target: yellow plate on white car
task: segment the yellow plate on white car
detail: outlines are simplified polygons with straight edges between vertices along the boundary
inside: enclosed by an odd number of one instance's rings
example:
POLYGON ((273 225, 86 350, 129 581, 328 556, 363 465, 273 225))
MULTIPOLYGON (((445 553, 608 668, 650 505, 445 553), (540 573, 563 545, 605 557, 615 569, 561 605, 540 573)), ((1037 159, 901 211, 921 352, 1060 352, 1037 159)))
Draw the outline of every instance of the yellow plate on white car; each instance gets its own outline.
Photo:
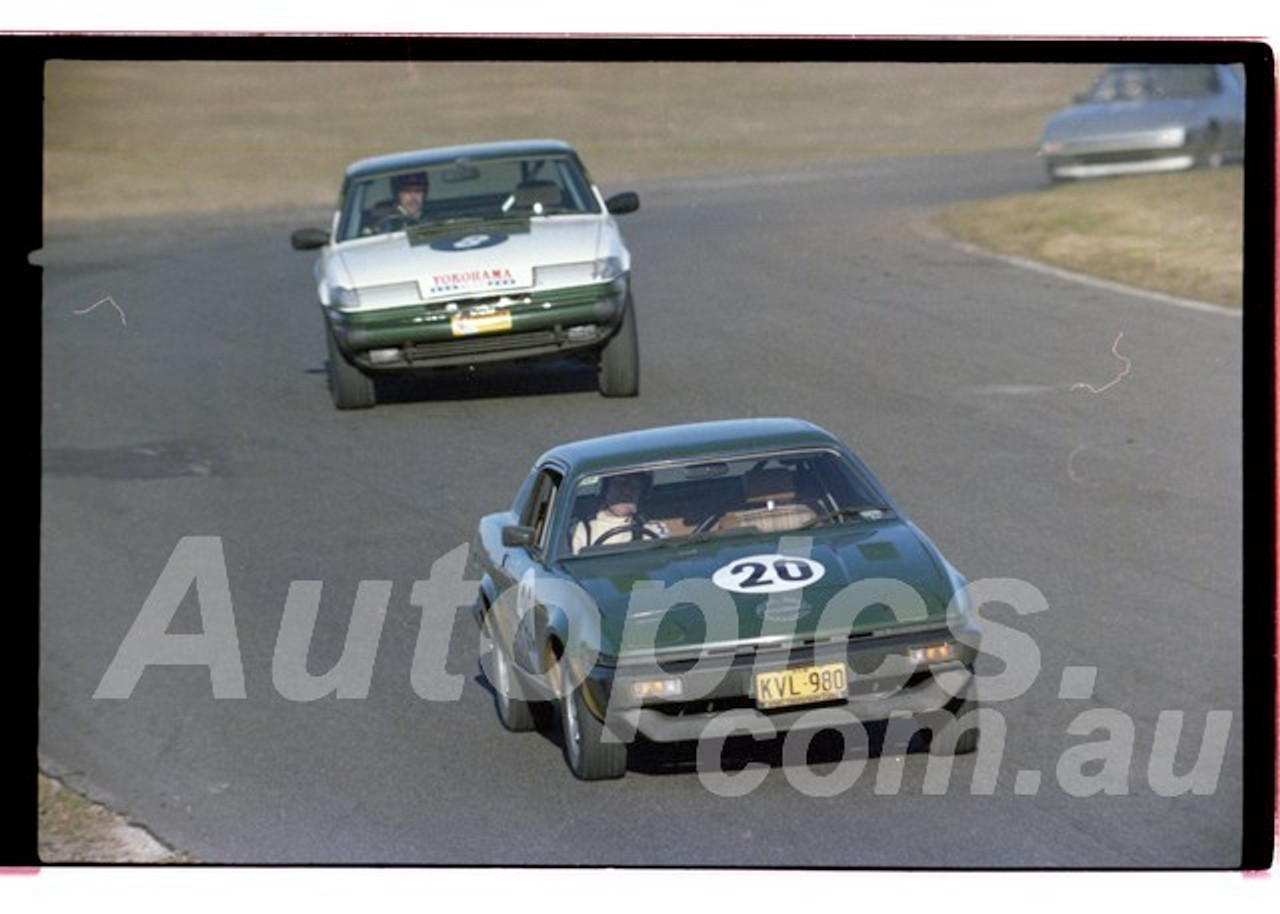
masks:
POLYGON ((845 698, 848 694, 848 669, 844 662, 757 673, 755 677, 755 700, 758 707, 764 709, 825 702, 845 698))
POLYGON ((513 323, 511 313, 507 311, 498 311, 493 313, 475 316, 465 315, 454 315, 451 320, 451 329, 453 337, 459 337, 490 333, 507 331, 512 329, 513 323))

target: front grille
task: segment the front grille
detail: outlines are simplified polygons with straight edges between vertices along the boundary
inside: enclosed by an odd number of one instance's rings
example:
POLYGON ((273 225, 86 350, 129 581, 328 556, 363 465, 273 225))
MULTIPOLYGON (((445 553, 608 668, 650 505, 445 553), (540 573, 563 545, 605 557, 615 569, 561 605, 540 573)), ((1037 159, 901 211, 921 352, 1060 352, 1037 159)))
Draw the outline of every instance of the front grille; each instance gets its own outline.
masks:
POLYGON ((754 701, 750 696, 743 695, 703 699, 687 702, 666 702, 647 704, 646 707, 670 717, 681 717, 691 715, 716 714, 738 709, 750 709, 755 707, 754 701))
POLYGON ((736 644, 703 650, 698 656, 658 657, 657 664, 662 671, 669 674, 680 674, 693 668, 696 664, 710 660, 721 660, 731 669, 753 668, 758 659, 786 658, 787 665, 804 665, 813 662, 817 653, 841 656, 848 654, 852 642, 866 636, 855 635, 851 636, 833 636, 821 638, 800 638, 782 642, 744 645, 736 644))
POLYGON ((527 349, 545 346, 555 346, 560 339, 553 329, 525 333, 468 337, 463 339, 411 345, 405 348, 406 357, 411 361, 423 361, 454 356, 474 355, 527 349))
MULTIPOLYGON (((739 709, 758 709, 755 700, 748 691, 748 679, 744 676, 739 678, 727 678, 725 682, 726 694, 713 695, 685 701, 645 701, 643 707, 673 718, 716 714, 739 709)), ((860 680, 855 676, 849 687, 849 700, 855 700, 878 697, 895 692, 914 690, 930 684, 934 677, 930 670, 920 670, 903 679, 881 679, 874 681, 860 680)), ((762 712, 768 714, 795 711, 797 706, 785 706, 762 712)), ((830 705, 843 704, 844 698, 824 703, 830 705)), ((818 707, 823 705, 815 704, 804 707, 818 707)))

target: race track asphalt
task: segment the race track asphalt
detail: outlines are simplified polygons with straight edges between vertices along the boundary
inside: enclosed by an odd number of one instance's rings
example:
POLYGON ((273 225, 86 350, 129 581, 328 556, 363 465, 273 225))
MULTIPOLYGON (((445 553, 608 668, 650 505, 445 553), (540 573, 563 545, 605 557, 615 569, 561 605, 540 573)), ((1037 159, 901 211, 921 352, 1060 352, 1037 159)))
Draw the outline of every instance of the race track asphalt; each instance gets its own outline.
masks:
MULTIPOLYGON (((1034 158, 1007 154, 867 161, 819 171, 641 185, 642 211, 621 221, 634 254, 643 372, 641 397, 619 401, 597 395, 592 371, 567 363, 461 373, 390 387, 376 410, 337 413, 326 392, 324 339, 310 284, 311 256, 289 250, 289 230, 325 221, 324 211, 50 230, 44 250, 40 628, 40 754, 48 768, 205 862, 811 867, 1236 867, 1240 857, 1243 774, 1242 319, 1029 271, 959 249, 928 226, 929 212, 948 201, 1033 189, 1043 181, 1034 158), (839 740, 819 740, 808 765, 782 765, 780 743, 738 746, 735 765, 766 764, 762 783, 742 797, 722 797, 703 784, 689 750, 635 747, 623 781, 580 784, 566 770, 556 735, 502 731, 477 666, 478 638, 465 605, 424 616, 410 595, 436 563, 468 547, 479 516, 506 507, 535 456, 561 440, 675 422, 767 414, 805 416, 850 442, 944 553, 972 580, 1020 579, 1045 596, 1043 611, 992 604, 983 615, 1035 644, 1039 663, 1018 695, 992 705, 1006 729, 992 785, 972 787, 980 756, 960 757, 943 792, 927 789, 928 755, 894 748, 841 761, 839 740), (221 547, 245 697, 219 697, 206 665, 149 666, 126 699, 94 698, 117 651, 181 542, 221 547), (322 582, 323 594, 307 668, 320 675, 340 658, 358 588, 366 580, 391 589, 368 697, 290 700, 272 670, 284 609, 295 582, 322 582), (1158 721, 1183 723, 1174 774, 1201 773, 1178 788, 1152 766, 1158 721), (427 698, 410 681, 420 636, 426 654, 447 659, 427 698), (796 785, 843 786, 826 798, 796 785)), ((204 632, 201 610, 217 596, 190 589, 170 633, 204 632)))

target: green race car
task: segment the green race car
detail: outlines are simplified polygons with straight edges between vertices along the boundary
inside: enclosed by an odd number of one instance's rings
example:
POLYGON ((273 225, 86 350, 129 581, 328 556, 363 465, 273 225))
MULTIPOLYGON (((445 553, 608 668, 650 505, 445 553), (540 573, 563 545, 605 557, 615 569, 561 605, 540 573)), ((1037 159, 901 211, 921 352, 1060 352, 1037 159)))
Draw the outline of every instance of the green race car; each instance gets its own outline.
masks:
POLYGON ((510 509, 480 520, 476 553, 484 575, 474 613, 483 635, 481 665, 493 690, 500 720, 509 730, 531 730, 557 708, 568 766, 581 779, 619 777, 627 770, 627 744, 638 736, 654 742, 687 741, 738 730, 760 738, 801 728, 828 728, 832 720, 862 723, 905 717, 931 733, 933 751, 971 752, 977 741, 973 666, 980 645, 963 578, 899 510, 864 464, 831 433, 796 419, 747 419, 668 427, 581 441, 552 448, 536 462, 510 509))

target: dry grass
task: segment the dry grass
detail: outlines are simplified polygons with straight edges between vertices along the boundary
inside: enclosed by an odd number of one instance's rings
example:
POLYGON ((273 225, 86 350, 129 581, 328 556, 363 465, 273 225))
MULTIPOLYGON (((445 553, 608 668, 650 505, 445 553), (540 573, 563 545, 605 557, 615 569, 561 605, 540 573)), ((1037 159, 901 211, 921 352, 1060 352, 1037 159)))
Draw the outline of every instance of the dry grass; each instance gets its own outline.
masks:
POLYGON ((1243 173, 1237 166, 1218 170, 1147 176, 1072 184, 990 201, 971 202, 953 206, 943 213, 941 223, 949 232, 985 247, 1111 280, 1208 302, 1241 307, 1243 274, 1243 173))
POLYGON ((39 778, 39 798, 38 853, 43 863, 191 863, 190 857, 170 851, 146 832, 130 824, 123 818, 67 788, 58 781, 41 774, 39 778))
MULTIPOLYGON (((363 156, 407 148, 526 136, 552 136, 574 141, 607 191, 628 181, 792 169, 865 157, 1022 149, 1031 155, 1044 119, 1097 74, 1094 65, 991 64, 648 62, 461 62, 395 63, 51 61, 47 68, 45 213, 50 221, 328 206, 344 165, 363 156)), ((954 208, 944 218, 950 232, 991 248, 1193 298, 1239 304, 1242 224, 1238 168, 1216 173, 1098 182, 954 208)))
POLYGON ((527 136, 553 136, 575 142, 605 187, 629 180, 782 169, 869 156, 1032 148, 1046 115, 1089 81, 1097 67, 1035 64, 486 62, 402 63, 140 62, 52 61, 47 69, 45 214, 58 219, 329 204, 344 165, 363 156, 408 148, 527 136))

